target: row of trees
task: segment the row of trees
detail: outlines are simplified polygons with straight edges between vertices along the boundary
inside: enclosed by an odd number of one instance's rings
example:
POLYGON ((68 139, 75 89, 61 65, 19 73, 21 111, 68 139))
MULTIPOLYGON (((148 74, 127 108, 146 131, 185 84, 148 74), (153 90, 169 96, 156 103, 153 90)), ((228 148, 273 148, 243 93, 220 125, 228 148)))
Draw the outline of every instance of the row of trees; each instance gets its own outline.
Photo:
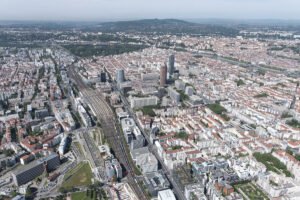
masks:
POLYGON ((147 47, 148 46, 142 45, 122 44, 114 44, 110 45, 65 45, 64 47, 70 51, 73 54, 80 57, 84 57, 101 56, 115 55, 129 52, 138 51, 143 49, 147 47))
POLYGON ((292 175, 287 169, 287 168, 280 160, 275 157, 270 153, 259 153, 257 152, 252 155, 256 158, 256 160, 259 162, 263 163, 266 167, 268 171, 272 171, 276 173, 284 173, 287 177, 291 177, 292 175))

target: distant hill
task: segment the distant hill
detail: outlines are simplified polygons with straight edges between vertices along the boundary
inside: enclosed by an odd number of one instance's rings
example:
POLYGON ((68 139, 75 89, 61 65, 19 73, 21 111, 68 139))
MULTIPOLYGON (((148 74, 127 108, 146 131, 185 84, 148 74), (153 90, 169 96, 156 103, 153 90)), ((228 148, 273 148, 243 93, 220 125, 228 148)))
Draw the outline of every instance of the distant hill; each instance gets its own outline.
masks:
POLYGON ((118 32, 116 31, 123 32, 153 32, 167 34, 165 33, 180 34, 188 33, 190 34, 209 35, 213 34, 218 35, 234 36, 238 34, 238 30, 233 28, 217 25, 201 24, 174 19, 143 19, 145 20, 126 21, 110 22, 100 23, 97 29, 108 32, 118 32))
POLYGON ((191 25, 195 23, 193 23, 181 20, 173 19, 142 19, 142 20, 124 21, 111 22, 107 22, 101 23, 102 26, 107 27, 114 27, 112 26, 119 27, 125 27, 123 28, 130 26, 128 27, 146 26, 158 26, 181 25, 191 25))

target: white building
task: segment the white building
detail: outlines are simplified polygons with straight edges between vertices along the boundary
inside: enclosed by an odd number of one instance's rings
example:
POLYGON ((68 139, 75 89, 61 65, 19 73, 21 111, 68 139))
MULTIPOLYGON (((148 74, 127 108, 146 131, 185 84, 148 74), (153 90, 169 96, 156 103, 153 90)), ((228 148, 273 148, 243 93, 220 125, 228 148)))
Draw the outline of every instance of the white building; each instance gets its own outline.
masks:
POLYGON ((158 98, 154 96, 150 96, 152 97, 132 97, 131 100, 131 108, 139 108, 147 106, 157 105, 158 103, 158 98))
POLYGON ((75 122, 69 110, 67 109, 61 111, 55 112, 55 116, 57 120, 61 125, 65 131, 70 131, 75 129, 75 122))
POLYGON ((299 180, 300 178, 300 162, 292 156, 286 152, 282 150, 277 150, 277 151, 272 153, 273 156, 280 160, 295 177, 296 180, 299 180))
POLYGON ((87 113, 85 109, 82 105, 79 105, 78 108, 78 112, 82 121, 86 127, 88 127, 92 126, 91 118, 90 117, 87 113))
POLYGON ((60 143, 59 148, 58 146, 58 151, 60 155, 64 155, 68 140, 68 136, 64 136, 60 143))
POLYGON ((131 155, 136 165, 139 166, 143 174, 144 173, 154 172, 158 170, 158 162, 156 158, 153 154, 149 152, 148 147, 145 147, 141 148, 135 149, 131 151, 131 155))
POLYGON ((186 185, 184 190, 184 194, 187 200, 189 200, 193 198, 194 195, 197 199, 201 200, 205 200, 207 199, 204 193, 204 186, 201 184, 195 183, 197 184, 194 184, 186 185))
POLYGON ((176 104, 180 102, 180 95, 176 90, 171 87, 169 87, 168 90, 168 94, 174 103, 176 103, 176 104))
POLYGON ((194 90, 192 86, 187 86, 185 89, 185 94, 189 96, 192 96, 194 94, 194 90))
POLYGON ((288 178, 271 172, 272 173, 263 174, 258 177, 257 183, 270 197, 275 198, 279 197, 283 199, 300 199, 300 192, 299 194, 300 189, 300 185, 292 180, 292 178, 288 178))
POLYGON ((130 147, 130 149, 135 149, 143 147, 145 139, 141 133, 141 132, 137 126, 132 118, 125 118, 121 120, 122 131, 123 131, 125 138, 127 142, 130 147))
POLYGON ((116 172, 111 162, 107 160, 106 162, 105 160, 105 168, 106 174, 108 179, 112 179, 116 174, 116 172))
POLYGON ((185 88, 185 83, 184 82, 180 80, 176 80, 175 83, 175 85, 176 89, 180 90, 184 90, 185 88))
POLYGON ((160 191, 158 193, 158 200, 176 200, 175 196, 172 190, 170 189, 166 190, 160 191))

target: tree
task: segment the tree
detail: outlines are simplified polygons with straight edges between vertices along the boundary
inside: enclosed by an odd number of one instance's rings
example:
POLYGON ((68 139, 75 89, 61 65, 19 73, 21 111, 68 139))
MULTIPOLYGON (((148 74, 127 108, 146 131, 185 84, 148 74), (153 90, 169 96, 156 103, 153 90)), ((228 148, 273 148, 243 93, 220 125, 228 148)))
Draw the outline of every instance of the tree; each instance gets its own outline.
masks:
POLYGON ((287 118, 293 117, 289 112, 285 112, 283 113, 282 113, 281 117, 282 119, 287 118))
POLYGON ((8 100, 0 100, 0 108, 1 106, 4 110, 5 111, 9 108, 9 104, 8 100))
POLYGON ((183 131, 178 132, 175 136, 175 137, 182 139, 187 139, 188 137, 187 133, 183 131))
POLYGON ((241 79, 235 81, 237 85, 238 86, 245 85, 244 81, 241 79))
POLYGON ((11 127, 10 129, 12 141, 17 142, 18 138, 17 135, 17 131, 16 127, 11 127))
POLYGON ((266 72, 264 69, 259 69, 258 72, 258 74, 264 76, 266 72))
POLYGON ((4 149, 3 152, 4 153, 6 157, 10 157, 10 156, 14 155, 15 152, 13 150, 9 149, 4 149))
POLYGON ((115 183, 115 181, 116 183, 118 179, 116 175, 113 176, 111 181, 115 183))
POLYGON ((300 122, 298 120, 295 119, 289 120, 285 123, 292 127, 296 128, 300 128, 300 122))
POLYGON ((31 199, 33 196, 33 189, 30 187, 29 186, 26 190, 25 198, 27 199, 31 199))
POLYGON ((59 188, 59 192, 64 193, 62 194, 66 194, 68 192, 67 189, 64 188, 64 187, 60 187, 62 188, 59 188))

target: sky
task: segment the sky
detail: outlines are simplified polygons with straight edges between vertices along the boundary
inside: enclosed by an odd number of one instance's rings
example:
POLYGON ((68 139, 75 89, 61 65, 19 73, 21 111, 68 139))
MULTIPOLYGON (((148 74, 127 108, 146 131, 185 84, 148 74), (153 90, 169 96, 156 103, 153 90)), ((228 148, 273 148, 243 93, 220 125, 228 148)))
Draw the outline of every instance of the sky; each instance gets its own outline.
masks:
POLYGON ((137 19, 156 18, 196 19, 198 18, 235 19, 273 19, 300 20, 300 0, 0 0, 0 20, 25 20, 48 21, 101 21, 137 19))

